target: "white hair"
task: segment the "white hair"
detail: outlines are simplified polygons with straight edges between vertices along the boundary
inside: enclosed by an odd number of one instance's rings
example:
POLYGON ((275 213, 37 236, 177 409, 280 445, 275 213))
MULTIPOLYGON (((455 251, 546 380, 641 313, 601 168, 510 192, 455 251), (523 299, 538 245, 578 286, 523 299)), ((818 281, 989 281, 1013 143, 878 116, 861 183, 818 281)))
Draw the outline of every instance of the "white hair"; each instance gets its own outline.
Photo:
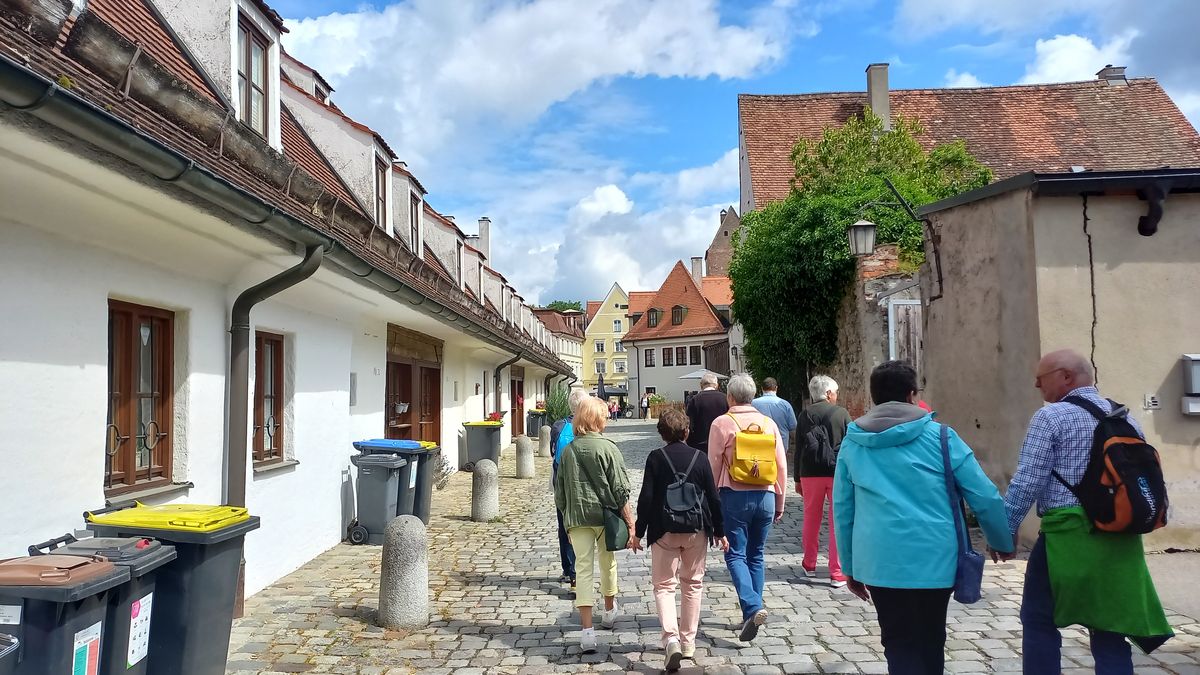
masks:
POLYGON ((716 388, 718 385, 718 378, 716 374, 709 372, 701 376, 699 383, 701 389, 710 388, 716 388))
POLYGON ((727 388, 727 393, 737 404, 748 404, 752 402, 757 391, 757 387, 753 379, 750 375, 744 373, 736 375, 730 379, 727 388))
POLYGON ((568 401, 569 407, 572 413, 576 413, 581 403, 591 395, 586 390, 580 387, 573 387, 568 397, 568 401))
POLYGON ((828 391, 837 392, 838 388, 837 382, 827 375, 816 375, 810 381, 808 387, 811 398, 814 402, 826 400, 828 391))

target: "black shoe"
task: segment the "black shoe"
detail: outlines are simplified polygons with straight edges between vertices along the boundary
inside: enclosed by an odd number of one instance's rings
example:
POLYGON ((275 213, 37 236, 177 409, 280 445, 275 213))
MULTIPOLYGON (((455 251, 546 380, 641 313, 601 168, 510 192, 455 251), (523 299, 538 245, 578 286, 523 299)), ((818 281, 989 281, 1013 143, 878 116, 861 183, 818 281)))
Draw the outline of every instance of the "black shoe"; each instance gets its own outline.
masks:
POLYGON ((767 617, 767 613, 765 609, 760 609, 750 618, 745 621, 739 635, 739 640, 745 642, 750 642, 757 636, 760 626, 766 622, 767 617))

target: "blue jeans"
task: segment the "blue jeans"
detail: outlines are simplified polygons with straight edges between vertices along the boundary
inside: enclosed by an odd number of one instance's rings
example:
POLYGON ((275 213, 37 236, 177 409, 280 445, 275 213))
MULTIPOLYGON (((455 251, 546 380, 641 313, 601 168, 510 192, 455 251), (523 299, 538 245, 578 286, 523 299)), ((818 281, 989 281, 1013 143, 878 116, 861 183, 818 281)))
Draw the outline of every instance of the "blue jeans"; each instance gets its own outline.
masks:
MULTIPOLYGON (((1023 672, 1027 675, 1060 674, 1062 637, 1054 621, 1054 605, 1046 555, 1044 534, 1038 539, 1031 553, 1027 567, 1020 616, 1023 628, 1023 672)), ((1097 675, 1130 675, 1134 674, 1130 645, 1122 635, 1104 631, 1090 631, 1091 651, 1095 662, 1094 671, 1097 675)))
POLYGON ((724 557, 735 589, 738 595, 744 622, 763 608, 763 592, 765 580, 764 549, 774 516, 775 504, 775 493, 766 490, 740 491, 724 488, 719 491, 725 531, 730 546, 724 557))
POLYGON ((575 564, 576 560, 574 551, 568 536, 564 527, 563 515, 561 511, 556 510, 557 516, 557 530, 561 564, 564 576, 574 579, 576 578, 575 564))

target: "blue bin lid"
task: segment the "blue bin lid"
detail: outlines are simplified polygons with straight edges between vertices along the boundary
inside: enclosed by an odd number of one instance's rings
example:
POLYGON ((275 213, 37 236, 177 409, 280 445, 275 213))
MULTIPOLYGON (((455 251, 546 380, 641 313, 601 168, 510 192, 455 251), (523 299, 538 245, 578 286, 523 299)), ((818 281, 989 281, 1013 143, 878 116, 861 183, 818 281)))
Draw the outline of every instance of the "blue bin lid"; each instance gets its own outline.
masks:
POLYGON ((422 449, 420 442, 412 440, 386 439, 374 439, 362 441, 354 442, 352 446, 361 451, 366 450, 418 450, 422 449))

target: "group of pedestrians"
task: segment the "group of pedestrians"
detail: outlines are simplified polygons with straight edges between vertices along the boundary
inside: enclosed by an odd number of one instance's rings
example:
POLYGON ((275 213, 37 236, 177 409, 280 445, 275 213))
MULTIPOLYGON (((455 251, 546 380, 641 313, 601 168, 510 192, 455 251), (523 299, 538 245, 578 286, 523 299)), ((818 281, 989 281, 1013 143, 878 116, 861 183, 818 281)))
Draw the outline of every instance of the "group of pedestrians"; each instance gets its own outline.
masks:
POLYGON ((807 576, 815 575, 822 519, 828 502, 830 583, 874 605, 890 674, 943 673, 949 598, 969 601, 972 574, 962 501, 976 517, 994 563, 1012 559, 1027 512, 1036 501, 1043 525, 1028 564, 1020 613, 1025 673, 1059 673, 1062 626, 1081 624, 1089 630, 1096 673, 1132 674, 1131 641, 1145 651, 1156 649, 1172 635, 1148 574, 1138 533, 1092 533, 1092 522, 1078 498, 1098 427, 1108 420, 1130 420, 1128 443, 1140 443, 1141 431, 1122 409, 1099 395, 1090 362, 1072 350, 1049 353, 1039 362, 1034 382, 1048 404, 1033 415, 1008 492, 1003 498, 960 435, 938 421, 918 395, 917 372, 905 362, 891 361, 876 367, 870 377, 871 410, 854 421, 838 403, 838 383, 821 374, 809 381, 810 404, 797 414, 771 377, 762 381, 763 396, 749 375, 735 375, 720 393, 715 377, 706 378, 684 413, 665 409, 656 425, 664 445, 648 455, 636 516, 628 504, 632 491, 619 448, 603 435, 606 409, 601 401, 572 394, 573 419, 555 429, 555 487, 564 575, 575 583, 584 651, 595 651, 593 560, 599 561, 604 626, 611 627, 619 615, 615 549, 651 550, 653 583, 668 671, 675 671, 695 650, 707 548, 721 549, 742 611, 738 639, 752 641, 769 617, 764 597, 765 551, 772 527, 784 518, 788 440, 795 432, 794 481, 804 503, 802 568, 807 576), (681 612, 676 612, 676 590, 682 589, 681 612))

